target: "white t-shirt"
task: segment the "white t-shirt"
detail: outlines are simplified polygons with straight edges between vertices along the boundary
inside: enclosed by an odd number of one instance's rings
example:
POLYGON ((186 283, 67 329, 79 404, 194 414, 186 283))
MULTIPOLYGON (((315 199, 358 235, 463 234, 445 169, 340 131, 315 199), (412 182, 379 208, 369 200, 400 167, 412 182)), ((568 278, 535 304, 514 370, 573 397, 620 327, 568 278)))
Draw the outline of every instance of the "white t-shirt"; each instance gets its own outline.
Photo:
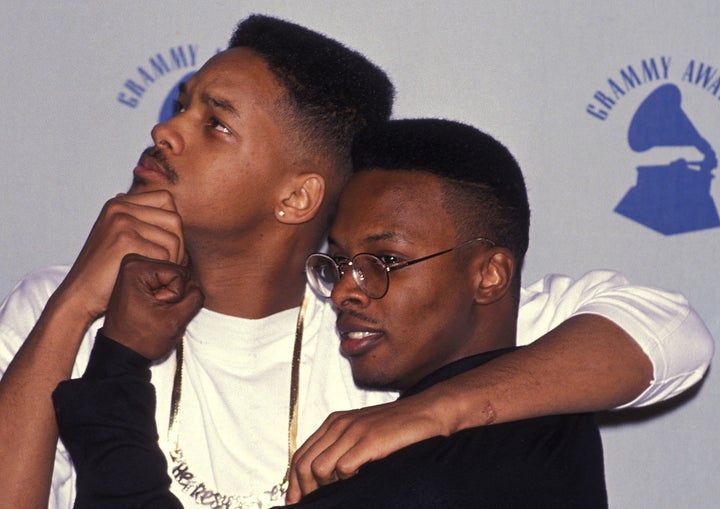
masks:
MULTIPOLYGON (((218 507, 208 489, 227 495, 260 494, 280 482, 287 466, 287 437, 289 390, 292 354, 298 309, 290 309, 256 321, 223 315, 204 309, 189 323, 184 342, 184 371, 179 442, 190 470, 203 485, 184 491, 175 479, 171 488, 187 508, 218 507)), ((655 377, 649 388, 628 406, 640 406, 666 399, 688 388, 702 377, 712 356, 713 344, 710 334, 682 296, 646 288, 629 286, 623 276, 607 271, 595 271, 577 280, 562 276, 549 276, 522 291, 518 324, 518 344, 528 344, 575 314, 592 313, 607 317, 626 330, 636 340, 653 362, 655 377)), ((298 444, 302 443, 331 412, 395 400, 395 393, 360 390, 354 386, 348 363, 339 355, 332 307, 308 290, 300 374, 298 444)), ((0 370, 2 374, 35 323, 46 302, 67 273, 68 267, 52 267, 26 276, 0 308, 0 370)), ((168 455, 169 447, 167 439, 172 382, 176 365, 174 354, 152 368, 157 397, 157 420, 161 447, 168 455)), ((74 499, 75 475, 66 450, 58 444, 49 508, 71 509, 74 499)), ((96 333, 101 324, 100 320, 91 327, 83 341, 73 371, 73 378, 83 374, 96 333)), ((174 465, 168 456, 170 476, 174 465)), ((255 508, 276 505, 265 502, 255 508)))

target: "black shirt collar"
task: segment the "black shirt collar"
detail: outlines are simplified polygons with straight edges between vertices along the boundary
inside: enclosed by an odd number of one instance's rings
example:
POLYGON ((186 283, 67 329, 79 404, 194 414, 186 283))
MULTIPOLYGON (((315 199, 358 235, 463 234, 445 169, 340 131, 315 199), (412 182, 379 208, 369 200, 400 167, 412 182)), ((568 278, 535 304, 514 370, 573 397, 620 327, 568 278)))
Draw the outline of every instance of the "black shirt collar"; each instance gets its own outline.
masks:
POLYGON ((455 361, 440 368, 425 377, 420 381, 401 395, 401 399, 418 393, 438 383, 451 378, 485 363, 495 358, 517 349, 519 347, 510 347, 481 353, 455 361))

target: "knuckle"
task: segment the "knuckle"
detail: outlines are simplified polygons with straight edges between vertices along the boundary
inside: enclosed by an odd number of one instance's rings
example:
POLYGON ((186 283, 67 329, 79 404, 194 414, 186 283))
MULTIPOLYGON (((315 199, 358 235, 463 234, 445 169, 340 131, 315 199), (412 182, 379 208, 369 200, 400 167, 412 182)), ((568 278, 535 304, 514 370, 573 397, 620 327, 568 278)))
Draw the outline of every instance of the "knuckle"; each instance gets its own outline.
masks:
POLYGON ((343 435, 345 437, 356 437, 361 438, 366 432, 366 426, 364 422, 349 416, 345 416, 337 421, 336 425, 338 429, 338 433, 343 435))
POLYGON ((114 198, 107 201, 103 207, 101 212, 101 216, 107 218, 114 218, 119 216, 126 215, 126 204, 118 198, 114 198))
POLYGON ((305 477, 309 475, 310 467, 310 461, 304 456, 295 458, 293 461, 298 477, 301 478, 305 477))
POLYGON ((338 460, 335 470, 340 478, 345 478, 349 477, 354 474, 355 470, 356 470, 353 462, 350 461, 347 457, 343 457, 338 460))
POLYGON ((325 418, 325 423, 329 424, 336 420, 341 414, 342 416, 342 412, 338 411, 333 411, 335 412, 330 413, 326 419, 325 418))
POLYGON ((314 478, 317 479, 325 479, 329 477, 332 471, 325 462, 321 461, 318 457, 312 463, 310 469, 314 478))
POLYGON ((353 423, 354 419, 350 413, 344 412, 335 412, 328 417, 328 424, 331 429, 344 428, 353 423))
POLYGON ((115 197, 106 201, 102 209, 101 214, 106 215, 110 214, 117 209, 121 205, 117 197, 115 197))

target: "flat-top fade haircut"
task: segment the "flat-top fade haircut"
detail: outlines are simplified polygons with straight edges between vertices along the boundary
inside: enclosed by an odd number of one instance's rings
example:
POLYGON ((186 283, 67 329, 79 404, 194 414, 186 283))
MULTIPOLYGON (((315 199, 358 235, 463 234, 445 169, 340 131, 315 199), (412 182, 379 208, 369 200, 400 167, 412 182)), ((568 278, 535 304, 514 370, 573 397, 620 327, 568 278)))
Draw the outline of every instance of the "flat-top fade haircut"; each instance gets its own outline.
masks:
POLYGON ((393 85, 385 73, 362 55, 323 35, 296 24, 264 15, 252 15, 239 23, 229 43, 229 48, 248 48, 262 58, 279 81, 286 89, 294 111, 294 119, 303 134, 303 139, 312 146, 341 158, 349 159, 352 140, 356 133, 365 127, 388 119, 391 114, 394 95, 393 85))
POLYGON ((443 206, 454 220, 458 233, 458 242, 480 236, 489 238, 512 252, 520 269, 528 246, 530 213, 526 187, 519 165, 506 147, 489 135, 471 126, 453 121, 437 119, 407 119, 389 121, 362 132, 356 139, 353 151, 354 172, 377 169, 426 172, 443 179, 443 206))

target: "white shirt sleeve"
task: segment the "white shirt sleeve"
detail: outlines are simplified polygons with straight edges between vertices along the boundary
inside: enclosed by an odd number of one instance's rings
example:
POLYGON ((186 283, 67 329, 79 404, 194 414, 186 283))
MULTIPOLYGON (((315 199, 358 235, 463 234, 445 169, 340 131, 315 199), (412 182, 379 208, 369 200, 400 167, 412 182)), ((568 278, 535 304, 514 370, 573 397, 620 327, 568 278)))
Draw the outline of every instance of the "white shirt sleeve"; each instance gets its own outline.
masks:
POLYGON ((518 344, 526 344, 538 338, 572 316, 583 314, 593 314, 605 317, 624 329, 640 346, 653 364, 654 376, 650 386, 634 400, 620 407, 636 407, 648 405, 668 399, 686 390, 701 379, 708 367, 714 350, 713 338, 707 328, 682 295, 650 288, 630 285, 622 275, 612 271, 593 271, 576 280, 566 276, 550 275, 522 290, 518 323, 518 344))

